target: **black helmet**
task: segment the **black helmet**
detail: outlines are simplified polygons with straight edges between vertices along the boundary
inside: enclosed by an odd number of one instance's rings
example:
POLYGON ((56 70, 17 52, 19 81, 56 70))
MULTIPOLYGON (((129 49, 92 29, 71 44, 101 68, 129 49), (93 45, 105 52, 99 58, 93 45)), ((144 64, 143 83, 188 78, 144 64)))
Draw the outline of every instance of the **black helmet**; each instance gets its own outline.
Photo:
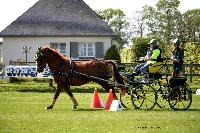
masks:
POLYGON ((181 43, 181 41, 177 38, 173 40, 173 44, 180 45, 181 43))
POLYGON ((155 39, 151 39, 149 43, 147 44, 153 44, 155 47, 155 45, 159 45, 159 42, 155 39))

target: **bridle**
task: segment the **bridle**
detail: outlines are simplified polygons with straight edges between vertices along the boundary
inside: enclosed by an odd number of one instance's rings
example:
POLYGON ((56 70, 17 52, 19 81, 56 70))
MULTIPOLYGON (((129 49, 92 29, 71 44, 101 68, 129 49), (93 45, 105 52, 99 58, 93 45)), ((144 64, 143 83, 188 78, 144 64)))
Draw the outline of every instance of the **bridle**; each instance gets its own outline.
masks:
MULTIPOLYGON (((36 63, 39 61, 37 60, 42 60, 40 59, 45 58, 42 52, 42 48, 40 47, 38 47, 35 55, 35 59, 36 63)), ((37 68, 42 69, 44 69, 45 66, 39 65, 37 64, 37 68)))
MULTIPOLYGON (((75 64, 73 60, 71 58, 69 61, 69 71, 67 72, 61 72, 63 71, 59 68, 63 68, 61 67, 65 64, 62 62, 60 62, 56 65, 58 66, 58 70, 57 70, 52 71, 51 69, 51 75, 56 76, 66 76, 67 78, 71 78, 73 71, 74 73, 75 68, 75 64)), ((42 59, 45 58, 44 54, 42 52, 42 48, 40 47, 38 47, 35 55, 35 59, 36 63, 37 61, 42 59)), ((44 66, 37 64, 37 66, 39 69, 43 69, 44 67, 44 66)))

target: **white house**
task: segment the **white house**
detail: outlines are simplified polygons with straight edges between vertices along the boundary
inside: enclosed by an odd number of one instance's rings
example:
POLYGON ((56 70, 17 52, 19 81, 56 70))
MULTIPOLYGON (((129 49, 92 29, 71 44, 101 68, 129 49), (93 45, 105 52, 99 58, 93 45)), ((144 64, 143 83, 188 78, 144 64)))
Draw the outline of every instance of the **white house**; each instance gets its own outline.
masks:
POLYGON ((39 46, 44 46, 48 45, 55 48, 59 49, 61 53, 65 55, 74 59, 88 59, 95 58, 102 59, 105 54, 106 50, 111 46, 112 40, 115 36, 115 35, 111 28, 82 0, 38 0, 32 7, 19 17, 2 31, 0 33, 0 37, 4 38, 3 39, 2 48, 3 64, 8 65, 10 61, 17 61, 18 59, 22 59, 29 62, 34 62, 34 56, 38 45, 39 46))
POLYGON ((2 63, 2 38, 0 38, 0 63, 2 63))

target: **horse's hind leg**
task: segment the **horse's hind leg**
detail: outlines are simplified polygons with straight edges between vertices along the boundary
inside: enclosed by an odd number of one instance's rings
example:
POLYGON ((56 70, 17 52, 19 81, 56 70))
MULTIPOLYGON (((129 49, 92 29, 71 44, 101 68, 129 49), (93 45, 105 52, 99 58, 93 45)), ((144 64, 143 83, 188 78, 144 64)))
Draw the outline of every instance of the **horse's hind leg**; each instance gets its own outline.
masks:
POLYGON ((65 90, 70 97, 72 101, 73 105, 72 104, 72 109, 77 109, 78 104, 76 100, 73 95, 71 90, 70 87, 66 87, 68 88, 65 88, 65 90))

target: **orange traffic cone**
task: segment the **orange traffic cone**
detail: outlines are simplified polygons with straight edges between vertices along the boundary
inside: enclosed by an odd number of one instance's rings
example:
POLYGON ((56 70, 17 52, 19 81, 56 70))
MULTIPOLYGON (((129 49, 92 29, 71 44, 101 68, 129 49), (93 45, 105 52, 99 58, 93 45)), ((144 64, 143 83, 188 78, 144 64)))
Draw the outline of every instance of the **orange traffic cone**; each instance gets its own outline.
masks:
POLYGON ((114 98, 113 97, 112 89, 110 89, 110 91, 105 105, 105 110, 110 110, 110 107, 114 98))
POLYGON ((90 107, 93 108, 104 108, 104 105, 103 105, 101 100, 97 91, 97 87, 96 89, 95 87, 93 97, 90 107))

